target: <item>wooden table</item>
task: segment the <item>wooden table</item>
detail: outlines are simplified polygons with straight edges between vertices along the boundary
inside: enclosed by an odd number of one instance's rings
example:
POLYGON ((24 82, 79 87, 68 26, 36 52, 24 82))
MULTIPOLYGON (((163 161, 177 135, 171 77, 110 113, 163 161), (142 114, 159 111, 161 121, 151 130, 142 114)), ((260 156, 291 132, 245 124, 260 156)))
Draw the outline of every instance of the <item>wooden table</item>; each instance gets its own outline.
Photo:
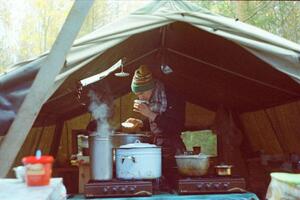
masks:
POLYGON ((79 193, 84 193, 84 186, 90 179, 90 160, 89 156, 77 156, 76 164, 73 166, 77 166, 79 170, 78 190, 79 193))

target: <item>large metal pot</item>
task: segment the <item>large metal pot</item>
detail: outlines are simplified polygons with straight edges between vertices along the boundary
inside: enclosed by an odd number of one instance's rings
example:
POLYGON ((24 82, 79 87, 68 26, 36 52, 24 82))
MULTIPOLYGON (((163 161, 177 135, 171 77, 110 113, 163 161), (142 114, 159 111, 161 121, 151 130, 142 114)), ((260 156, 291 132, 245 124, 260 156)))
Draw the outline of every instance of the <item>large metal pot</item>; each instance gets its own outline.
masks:
POLYGON ((137 142, 132 144, 123 145, 116 149, 116 174, 117 178, 129 180, 132 179, 138 180, 143 179, 155 179, 160 177, 162 172, 161 163, 162 163, 161 154, 161 148, 155 145, 151 144, 137 142))
POLYGON ((191 176, 201 176, 206 174, 208 170, 209 166, 209 158, 208 156, 203 154, 198 154, 200 155, 177 155, 175 156, 177 165, 179 171, 182 175, 191 176))
POLYGON ((104 138, 94 133, 89 132, 88 140, 88 144, 91 166, 90 164, 91 178, 95 180, 108 180, 112 179, 113 167, 115 163, 115 149, 121 146, 139 141, 146 143, 152 143, 153 137, 149 132, 140 132, 135 134, 131 133, 131 134, 128 133, 116 132, 108 137, 109 138, 104 138))

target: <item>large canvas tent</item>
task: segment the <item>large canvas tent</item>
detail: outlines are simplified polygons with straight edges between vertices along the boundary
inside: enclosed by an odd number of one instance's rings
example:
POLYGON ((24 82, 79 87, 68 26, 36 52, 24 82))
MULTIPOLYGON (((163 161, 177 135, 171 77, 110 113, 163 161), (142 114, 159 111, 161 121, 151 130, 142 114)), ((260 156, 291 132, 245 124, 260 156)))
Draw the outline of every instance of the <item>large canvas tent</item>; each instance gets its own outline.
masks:
MULTIPOLYGON (((300 138, 296 131, 300 128, 297 124, 300 114, 298 102, 300 94, 300 46, 290 41, 234 19, 214 14, 206 10, 182 1, 154 1, 124 18, 102 27, 76 41, 67 56, 64 68, 56 78, 56 84, 58 88, 54 93, 44 104, 35 122, 35 126, 49 126, 57 123, 86 113, 87 109, 76 100, 78 81, 106 70, 120 59, 126 58, 123 68, 132 75, 134 70, 141 64, 146 64, 150 66, 155 76, 185 96, 187 101, 211 111, 215 112, 221 107, 236 111, 240 114, 240 118, 252 145, 255 149, 269 148, 269 152, 276 153, 300 152, 295 141, 299 142, 300 138), (170 67, 173 73, 163 73, 170 67)), ((0 134, 5 135, 19 108, 38 70, 43 65, 47 52, 38 58, 17 64, 14 69, 0 77, 0 134)), ((130 86, 131 76, 123 78, 117 77, 112 72, 92 86, 100 93, 107 93, 115 99, 130 92, 130 86)))
MULTIPOLYGON (((120 20, 100 28, 75 42, 66 60, 66 65, 56 80, 57 84, 62 83, 58 80, 64 80, 60 87, 44 106, 39 116, 40 121, 43 117, 56 117, 73 113, 79 106, 73 99, 77 81, 100 72, 111 66, 120 59, 126 57, 128 64, 124 67, 131 72, 142 62, 158 68, 163 65, 168 65, 174 70, 174 74, 163 77, 167 82, 185 93, 190 101, 214 111, 220 104, 243 112, 256 110, 281 104, 298 99, 300 86, 295 82, 300 81, 299 60, 300 46, 292 42, 247 24, 215 14, 190 4, 180 1, 155 1, 120 20)), ((38 58, 17 64, 16 69, 1 76, 1 134, 3 135, 11 122, 38 69, 42 65, 47 53, 38 58)), ((116 77, 108 76, 107 80, 112 86, 113 93, 119 92, 124 93, 129 92, 129 78, 122 81, 116 77), (113 84, 118 82, 122 84, 113 84)), ((50 124, 52 120, 47 120, 50 124)))

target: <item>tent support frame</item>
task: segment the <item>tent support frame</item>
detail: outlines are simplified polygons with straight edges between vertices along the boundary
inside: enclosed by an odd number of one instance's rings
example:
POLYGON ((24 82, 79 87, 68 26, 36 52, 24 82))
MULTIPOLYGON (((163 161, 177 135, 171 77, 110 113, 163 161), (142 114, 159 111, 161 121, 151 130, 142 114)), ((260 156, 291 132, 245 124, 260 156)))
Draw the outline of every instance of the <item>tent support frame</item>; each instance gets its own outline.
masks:
MULTIPOLYGON (((150 55, 151 55, 156 52, 160 50, 157 48, 154 49, 134 59, 125 63, 123 67, 125 68, 125 67, 134 63, 150 55)), ((56 97, 49 99, 45 104, 51 103, 54 102, 59 99, 62 98, 67 95, 71 95, 75 92, 72 90, 71 91, 67 91, 66 93, 61 94, 56 97)), ((86 87, 88 87, 87 85, 86 87)))
POLYGON ((211 63, 209 63, 207 62, 194 57, 181 52, 175 50, 170 48, 167 48, 168 51, 176 54, 187 58, 195 61, 209 66, 214 68, 231 74, 238 77, 243 78, 245 79, 256 83, 270 88, 275 89, 293 96, 296 97, 300 97, 300 95, 294 92, 278 87, 261 81, 245 76, 236 72, 230 71, 232 70, 224 69, 224 68, 211 63))
POLYGON ((165 58, 166 54, 166 49, 165 45, 166 35, 166 28, 168 27, 164 26, 161 29, 161 45, 160 49, 161 53, 161 66, 164 66, 166 63, 165 64, 166 60, 165 58))
POLYGON ((63 131, 64 124, 64 120, 57 120, 56 126, 55 129, 53 136, 50 152, 50 156, 51 155, 54 157, 58 156, 57 155, 60 144, 63 131))

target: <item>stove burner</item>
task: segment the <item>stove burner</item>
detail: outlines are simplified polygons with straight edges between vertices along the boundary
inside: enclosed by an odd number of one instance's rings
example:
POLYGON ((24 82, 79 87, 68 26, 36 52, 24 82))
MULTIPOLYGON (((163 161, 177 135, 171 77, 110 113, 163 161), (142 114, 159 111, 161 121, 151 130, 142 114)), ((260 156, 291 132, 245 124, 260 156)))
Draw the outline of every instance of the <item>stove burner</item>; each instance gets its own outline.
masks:
POLYGON ((246 186, 245 179, 243 178, 235 177, 231 176, 229 177, 207 176, 207 177, 185 178, 179 179, 177 183, 177 190, 179 194, 194 194, 213 193, 235 193, 246 192, 246 186))
POLYGON ((152 181, 150 180, 122 180, 112 179, 114 180, 102 181, 94 180, 90 180, 89 183, 85 184, 84 189, 84 191, 85 197, 89 198, 102 197, 121 197, 142 196, 151 196, 153 192, 152 187, 152 181))

